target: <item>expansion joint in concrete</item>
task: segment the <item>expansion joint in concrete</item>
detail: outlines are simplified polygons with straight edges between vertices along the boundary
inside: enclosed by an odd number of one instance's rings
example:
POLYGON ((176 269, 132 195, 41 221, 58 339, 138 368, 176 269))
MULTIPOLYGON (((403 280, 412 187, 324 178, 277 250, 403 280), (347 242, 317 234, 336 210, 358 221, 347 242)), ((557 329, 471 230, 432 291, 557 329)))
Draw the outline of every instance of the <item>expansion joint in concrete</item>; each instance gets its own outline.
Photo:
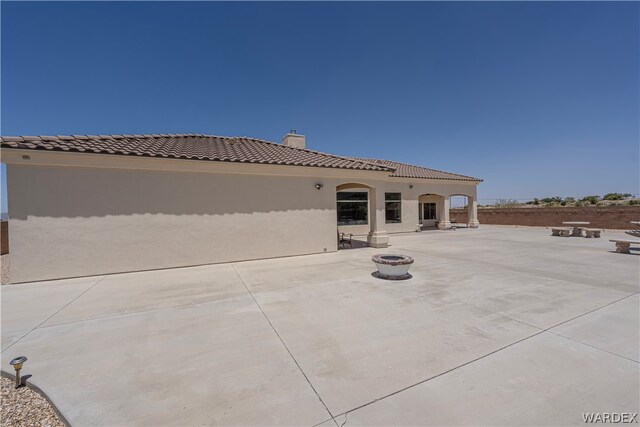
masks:
POLYGON ((231 264, 237 276, 253 300, 256 305, 287 352, 319 400, 322 404, 329 415, 336 425, 339 427, 333 415, 314 386, 313 385, 304 371, 276 329, 266 313, 261 306, 237 270, 235 264, 231 264))
MULTIPOLYGON (((387 398, 398 394, 422 384, 423 384, 452 372, 500 352, 544 333, 548 333, 565 338, 561 335, 555 334, 549 330, 584 316, 637 295, 640 292, 636 292, 579 315, 544 329, 529 325, 540 330, 535 333, 520 339, 514 342, 495 350, 435 375, 400 389, 351 409, 335 416, 333 420, 337 425, 336 418, 341 416, 345 416, 345 424, 347 415, 350 413, 376 403, 387 398)), ((618 356, 631 361, 636 362, 634 360, 605 351, 607 353, 618 356)), ((597 347, 588 346, 600 351, 597 347)), ((585 344, 579 341, 575 341, 581 344, 585 344)))
POLYGON ((106 278, 106 276, 102 276, 99 280, 70 301, 54 313, 34 327, 27 332, 17 340, 5 348, 0 351, 3 352, 10 348, 19 342, 27 336, 36 329, 37 329, 48 321, 67 307, 71 304, 77 300, 100 283, 100 282, 106 278))

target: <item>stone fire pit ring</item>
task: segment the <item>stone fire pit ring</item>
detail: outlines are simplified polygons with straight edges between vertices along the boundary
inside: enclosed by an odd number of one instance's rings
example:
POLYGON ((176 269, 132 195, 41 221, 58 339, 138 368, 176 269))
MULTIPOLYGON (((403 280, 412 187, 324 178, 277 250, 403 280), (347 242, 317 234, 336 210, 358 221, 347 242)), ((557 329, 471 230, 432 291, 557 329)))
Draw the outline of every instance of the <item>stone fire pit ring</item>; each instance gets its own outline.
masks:
POLYGON ((396 254, 377 254, 372 257, 372 261, 375 263, 378 270, 375 274, 377 277, 388 280, 405 280, 410 278, 413 276, 408 273, 410 266, 414 263, 414 259, 408 256, 396 254))

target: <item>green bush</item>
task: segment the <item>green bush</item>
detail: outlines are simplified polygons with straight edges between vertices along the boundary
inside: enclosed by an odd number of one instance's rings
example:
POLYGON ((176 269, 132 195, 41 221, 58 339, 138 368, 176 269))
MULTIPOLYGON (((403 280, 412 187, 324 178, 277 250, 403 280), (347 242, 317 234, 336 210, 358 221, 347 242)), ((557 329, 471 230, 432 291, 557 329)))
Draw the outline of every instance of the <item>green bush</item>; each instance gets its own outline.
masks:
POLYGON ((541 202, 545 204, 559 203, 563 200, 561 198, 556 196, 557 197, 545 198, 541 199, 541 202))
POLYGON ((517 207, 521 205, 517 200, 507 199, 498 199, 494 205, 495 207, 502 208, 510 208, 517 207))
POLYGON ((599 196, 595 195, 591 196, 588 196, 584 197, 579 201, 583 202, 587 202, 591 204, 597 204, 599 200, 599 196))
POLYGON ((603 200, 607 200, 611 201, 622 200, 628 198, 632 196, 632 194, 626 193, 608 193, 603 196, 603 200))

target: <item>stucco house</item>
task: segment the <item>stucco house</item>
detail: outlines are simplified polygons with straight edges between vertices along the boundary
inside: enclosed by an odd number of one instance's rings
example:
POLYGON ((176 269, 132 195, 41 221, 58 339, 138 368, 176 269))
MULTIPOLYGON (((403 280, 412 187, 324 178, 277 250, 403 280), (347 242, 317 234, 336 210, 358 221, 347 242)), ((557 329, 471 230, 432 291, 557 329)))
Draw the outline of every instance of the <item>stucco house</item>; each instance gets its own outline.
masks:
POLYGON ((289 133, 280 144, 248 137, 225 137, 196 134, 178 134, 79 136, 1 137, 1 154, 7 168, 11 269, 12 283, 31 281, 326 252, 337 251, 337 230, 365 236, 370 247, 387 247, 390 234, 415 231, 419 224, 448 228, 451 195, 468 196, 469 227, 478 227, 476 193, 480 179, 391 161, 336 156, 306 149, 304 135, 289 133))

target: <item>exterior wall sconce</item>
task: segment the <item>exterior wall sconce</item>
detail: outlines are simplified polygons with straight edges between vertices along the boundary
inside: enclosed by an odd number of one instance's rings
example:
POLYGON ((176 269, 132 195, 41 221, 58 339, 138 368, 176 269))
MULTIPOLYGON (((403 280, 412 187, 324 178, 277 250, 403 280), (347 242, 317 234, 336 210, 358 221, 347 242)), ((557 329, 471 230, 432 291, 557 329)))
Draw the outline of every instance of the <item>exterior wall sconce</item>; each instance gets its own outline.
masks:
POLYGON ((412 189, 414 187, 413 184, 409 184, 409 188, 412 189))
POLYGON ((319 183, 315 184, 316 191, 317 190, 321 190, 324 186, 323 184, 319 183))
POLYGON ((21 385, 21 376, 20 371, 23 365, 23 363, 27 361, 27 357, 23 356, 22 356, 14 358, 10 362, 10 363, 14 368, 16 373, 15 386, 16 389, 20 387, 21 385))

